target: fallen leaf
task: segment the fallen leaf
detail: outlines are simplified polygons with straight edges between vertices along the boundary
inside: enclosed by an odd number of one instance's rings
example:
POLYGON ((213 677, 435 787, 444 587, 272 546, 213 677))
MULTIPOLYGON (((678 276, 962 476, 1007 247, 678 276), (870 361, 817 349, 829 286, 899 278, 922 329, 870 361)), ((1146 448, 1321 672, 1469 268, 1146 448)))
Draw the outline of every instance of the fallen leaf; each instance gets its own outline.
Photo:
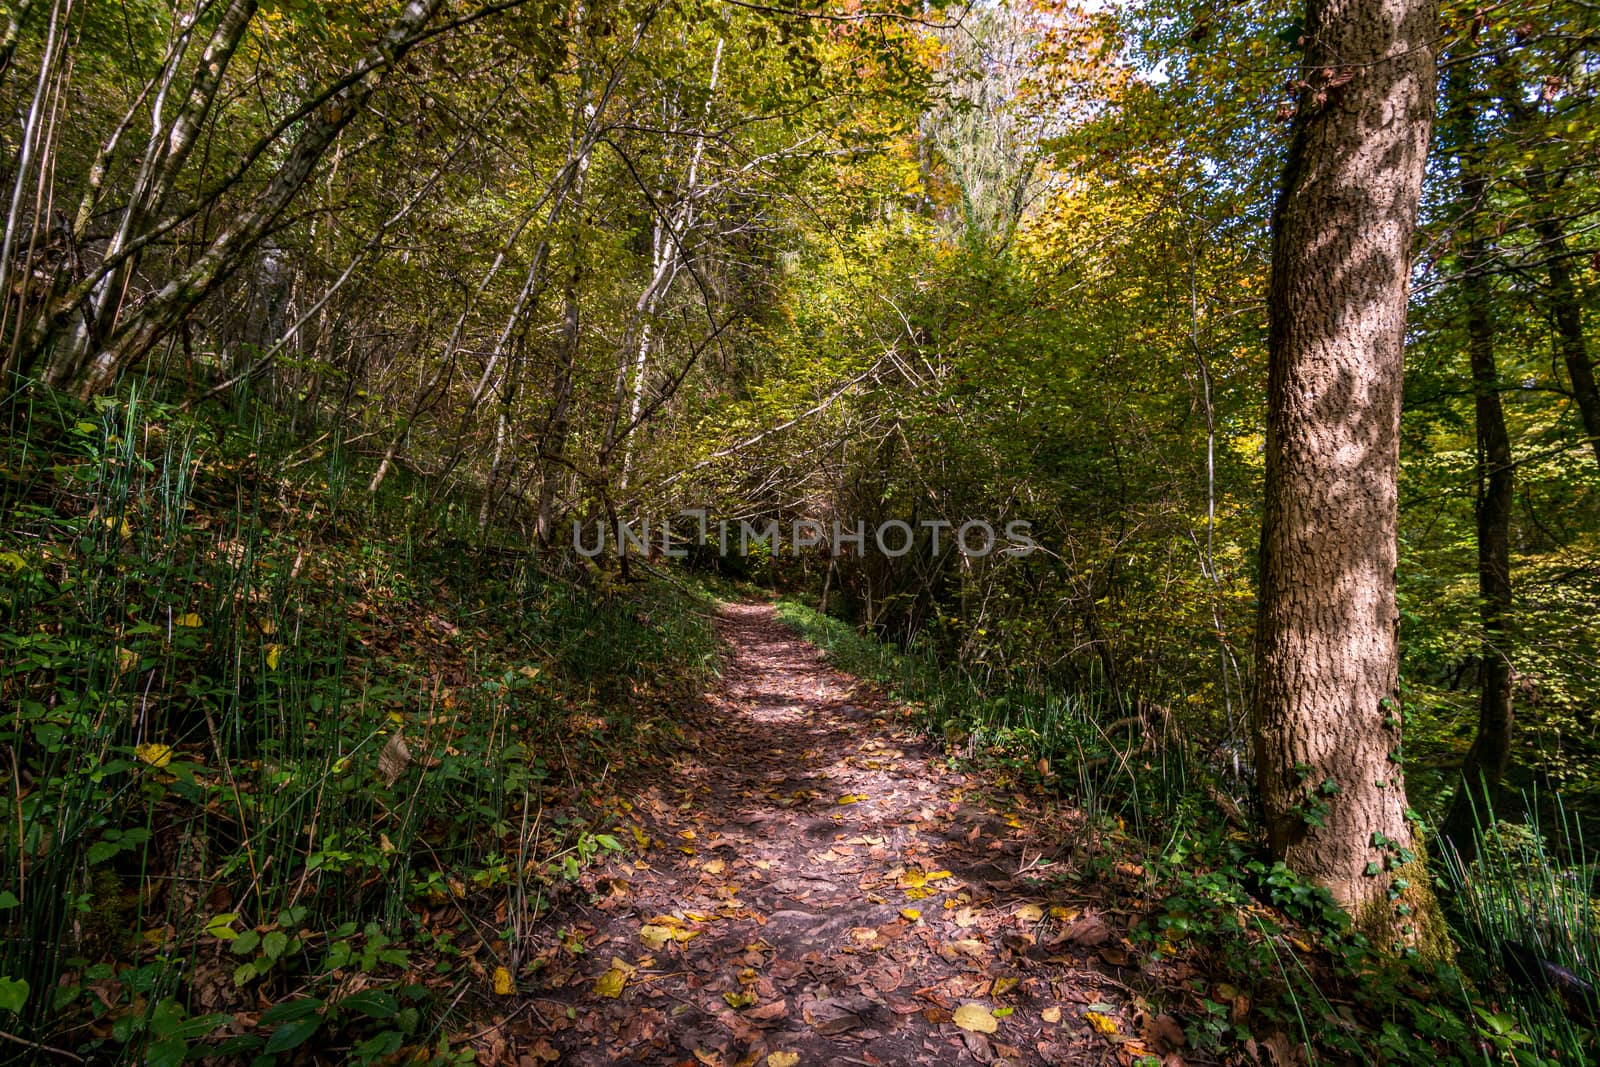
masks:
POLYGON ((411 761, 411 756, 399 731, 392 735, 379 756, 378 765, 380 774, 384 777, 386 787, 392 787, 404 773, 411 761))
POLYGON ((503 965, 495 968, 493 975, 493 990, 496 995, 507 996, 515 994, 515 984, 511 974, 507 968, 503 965))
POLYGON ((766 1058, 767 1067, 796 1067, 800 1060, 799 1053, 791 1051, 776 1051, 768 1054, 766 1058))
POLYGON ((628 978, 636 969, 618 958, 613 957, 610 968, 597 979, 593 987, 596 994, 611 998, 619 998, 628 978))
POLYGON ((157 743, 145 743, 137 746, 135 750, 137 757, 143 762, 157 768, 162 768, 168 765, 171 761, 173 753, 171 746, 157 743))
POLYGON ((837 804, 842 805, 847 805, 856 803, 868 799, 865 794, 844 794, 838 798, 837 804))
POLYGON ((752 990, 738 991, 727 991, 722 994, 724 1000, 731 1007, 737 1009, 753 1006, 758 1003, 760 997, 752 990))
POLYGON ((1042 920, 1044 916, 1043 910, 1038 904, 1029 903, 1023 905, 1014 913, 1016 917, 1026 922, 1037 922, 1042 920))
POLYGON ((1019 979, 1014 976, 1003 976, 995 978, 992 987, 991 994, 997 996, 1002 995, 1014 988, 1018 985, 1019 979))
POLYGON ((966 1002, 954 1010, 952 1020, 961 1029, 979 1033, 992 1034, 998 1030, 998 1022, 988 1008, 974 1002, 966 1002))
POLYGON ((184 613, 174 617, 172 621, 174 626, 188 628, 198 628, 204 625, 200 616, 195 613, 184 613))
POLYGON ((899 913, 902 918, 912 922, 916 922, 920 920, 922 916, 922 912, 916 908, 909 907, 900 909, 899 913))
POLYGON ((1094 1011, 1086 1012, 1085 1017, 1095 1031, 1101 1035, 1109 1037, 1117 1034, 1116 1022, 1110 1016, 1094 1011))
POLYGON ((1061 1011, 1060 1006, 1053 1006, 1043 1009, 1040 1016, 1043 1021, 1052 1024, 1059 1023, 1061 1016, 1061 1011))

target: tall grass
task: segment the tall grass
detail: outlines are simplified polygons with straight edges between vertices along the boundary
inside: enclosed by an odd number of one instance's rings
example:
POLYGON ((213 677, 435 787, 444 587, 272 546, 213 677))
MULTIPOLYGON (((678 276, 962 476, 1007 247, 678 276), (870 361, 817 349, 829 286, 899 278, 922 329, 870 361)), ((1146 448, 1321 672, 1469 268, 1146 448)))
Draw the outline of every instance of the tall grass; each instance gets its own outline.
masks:
POLYGON ((1553 805, 1555 826, 1541 826, 1538 804, 1526 797, 1524 822, 1495 821, 1487 812, 1475 830, 1476 851, 1470 862, 1446 846, 1442 860, 1443 872, 1457 904, 1456 927, 1468 967, 1495 1001, 1478 1009, 1487 1030, 1522 1063, 1587 1063, 1600 1039, 1600 867, 1584 838, 1581 819, 1568 813, 1558 797, 1553 805))
POLYGON ((135 1062, 176 1062, 187 1054, 283 1055, 312 1039, 358 1063, 414 1046, 437 1050, 437 1031, 476 979, 470 967, 429 982, 403 981, 416 953, 449 960, 460 951, 422 917, 447 905, 473 920, 512 974, 523 963, 519 936, 578 854, 592 855, 598 835, 571 820, 554 833, 540 812, 593 750, 625 741, 635 713, 620 697, 663 672, 694 678, 712 669, 713 638, 693 597, 662 584, 602 595, 547 576, 525 558, 475 558, 471 511, 422 505, 428 487, 394 477, 379 500, 355 498, 352 458, 335 445, 291 479, 279 473, 285 444, 258 408, 231 422, 212 411, 203 420, 134 395, 82 409, 32 396, 13 407, 0 450, 0 734, 10 758, 0 769, 0 998, 0 1028, 16 1036, 135 1062), (311 1006, 254 1021, 241 1010, 293 998, 311 1006), (413 539, 406 514, 429 517, 429 542, 413 539))

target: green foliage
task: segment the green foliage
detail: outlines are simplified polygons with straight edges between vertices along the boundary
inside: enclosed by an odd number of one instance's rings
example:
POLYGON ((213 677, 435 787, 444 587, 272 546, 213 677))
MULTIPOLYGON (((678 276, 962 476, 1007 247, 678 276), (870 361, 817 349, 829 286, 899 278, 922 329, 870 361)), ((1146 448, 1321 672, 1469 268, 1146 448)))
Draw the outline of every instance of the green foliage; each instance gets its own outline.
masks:
POLYGON ((1477 827, 1477 854, 1469 864, 1452 851, 1444 855, 1443 872, 1458 904, 1454 919, 1460 935, 1465 962, 1490 998, 1478 1010, 1497 1047, 1514 1055, 1518 1063, 1580 1062, 1600 1038, 1600 998, 1593 983, 1592 961, 1600 957, 1600 871, 1583 839, 1581 820, 1556 803, 1556 823, 1548 834, 1540 824, 1539 806, 1526 796, 1527 823, 1482 819, 1477 827))
POLYGON ((90 1026, 96 1056, 165 1063, 207 1054, 282 1058, 309 1041, 347 1043, 354 1062, 375 1062, 431 1038, 459 988, 449 966, 421 983, 406 977, 437 952, 427 916, 447 901, 476 912, 510 900, 534 915, 619 838, 593 825, 601 798, 572 795, 556 776, 657 742, 651 695, 702 682, 715 667, 703 598, 662 582, 604 591, 547 575, 528 558, 481 553, 434 515, 425 541, 393 516, 413 513, 423 486, 397 478, 386 496, 356 504, 345 494, 347 456, 284 477, 273 417, 257 408, 241 422, 212 409, 192 413, 136 395, 84 408, 43 403, 11 413, 25 432, 6 438, 3 463, 8 565, 0 573, 0 693, 9 709, 0 737, 14 757, 1 769, 0 1006, 22 1017, 6 1029, 42 1035, 90 1026), (276 1007, 225 1041, 232 1020, 260 997, 276 1007))

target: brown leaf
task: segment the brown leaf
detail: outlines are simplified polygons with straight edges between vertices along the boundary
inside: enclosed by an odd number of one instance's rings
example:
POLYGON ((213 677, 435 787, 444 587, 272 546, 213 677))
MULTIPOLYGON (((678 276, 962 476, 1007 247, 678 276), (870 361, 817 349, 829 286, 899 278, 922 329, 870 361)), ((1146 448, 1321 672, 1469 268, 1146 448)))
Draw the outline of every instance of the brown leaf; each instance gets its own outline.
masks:
POLYGON ((1163 1014, 1158 1016, 1145 1014, 1140 1019, 1141 1033, 1145 1041, 1160 1048, 1175 1049, 1183 1046, 1186 1041, 1186 1035, 1181 1025, 1172 1015, 1163 1014))
POLYGON ((386 787, 392 787, 407 769, 411 761, 411 756, 401 734, 398 730, 391 737, 380 753, 378 763, 379 771, 385 781, 386 787))

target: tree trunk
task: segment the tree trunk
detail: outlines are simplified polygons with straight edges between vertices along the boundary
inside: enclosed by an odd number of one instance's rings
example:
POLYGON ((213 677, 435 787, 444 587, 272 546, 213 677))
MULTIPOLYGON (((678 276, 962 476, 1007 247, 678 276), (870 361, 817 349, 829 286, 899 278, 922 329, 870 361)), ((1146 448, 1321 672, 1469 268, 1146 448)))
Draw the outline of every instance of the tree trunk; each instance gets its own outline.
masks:
POLYGON ((1487 194, 1487 181, 1478 161, 1479 143, 1470 64, 1463 59, 1452 66, 1447 92, 1460 184, 1460 282, 1475 400, 1478 490, 1475 505, 1481 630, 1479 722, 1462 770, 1462 781, 1443 825, 1443 834, 1464 859, 1476 854, 1475 827, 1490 816, 1497 788, 1509 763, 1514 718, 1511 663, 1507 629, 1512 609, 1510 531, 1514 486, 1514 465, 1496 367, 1492 290, 1486 263, 1488 251, 1481 215, 1487 194))
MULTIPOLYGON (((231 0, 203 51, 188 93, 169 129, 161 129, 161 115, 168 79, 163 79, 151 117, 154 125, 141 167, 118 228, 104 251, 107 258, 118 255, 150 220, 161 215, 213 105, 227 68, 257 9, 257 0, 231 0)), ((99 280, 87 309, 74 325, 73 332, 54 355, 47 381, 64 382, 81 372, 82 365, 116 329, 122 303, 140 260, 135 254, 123 260, 114 270, 99 280)), ((171 73, 188 52, 182 47, 173 55, 171 73)))
POLYGON ((9 8, 4 30, 0 32, 0 86, 3 86, 5 77, 10 71, 16 48, 22 29, 37 0, 13 0, 9 8))
POLYGON ((170 281, 118 330, 91 360, 74 367, 53 360, 44 380, 59 388, 68 388, 85 398, 107 389, 122 370, 139 360, 180 323, 222 278, 226 278, 290 205, 328 147, 410 49, 443 0, 411 0, 365 62, 370 71, 338 92, 307 122, 261 196, 216 237, 188 271, 170 281))
POLYGON ((1600 464, 1600 389, 1587 348, 1582 321, 1582 303, 1575 287, 1567 261, 1566 239, 1560 223, 1544 213, 1536 222, 1535 229, 1542 242, 1547 259, 1550 288, 1550 308, 1562 354, 1584 430, 1596 459, 1600 464))
MULTIPOLYGON (((1582 299, 1572 277, 1568 259, 1567 236, 1551 202, 1552 183, 1545 169, 1536 163, 1523 176, 1537 213, 1533 223, 1546 261, 1549 284, 1549 308, 1584 432, 1597 460, 1600 464, 1600 390, 1584 336, 1582 299)), ((1498 99, 1516 127, 1528 128, 1538 116, 1524 98, 1522 83, 1504 53, 1496 58, 1498 99)))
POLYGON ((1413 838, 1400 764, 1401 722, 1397 698, 1397 475, 1404 332, 1412 238, 1433 115, 1437 13, 1433 0, 1308 0, 1302 89, 1273 229, 1266 473, 1253 723, 1258 778, 1270 849, 1293 870, 1326 888, 1376 942, 1439 946, 1440 931, 1413 838))

